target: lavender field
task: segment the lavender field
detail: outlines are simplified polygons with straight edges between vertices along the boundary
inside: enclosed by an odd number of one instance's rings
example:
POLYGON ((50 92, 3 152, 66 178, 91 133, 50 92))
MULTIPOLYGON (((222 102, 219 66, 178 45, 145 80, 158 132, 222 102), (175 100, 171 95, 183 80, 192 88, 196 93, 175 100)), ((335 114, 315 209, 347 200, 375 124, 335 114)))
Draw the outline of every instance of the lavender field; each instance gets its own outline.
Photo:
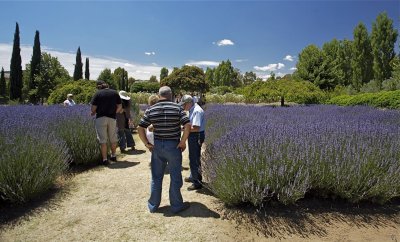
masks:
POLYGON ((49 106, 20 106, 4 106, 0 107, 0 156, 0 195, 2 199, 14 202, 25 202, 39 195, 52 186, 57 178, 68 168, 68 163, 82 164, 96 162, 100 157, 99 147, 97 143, 93 120, 89 114, 89 105, 79 105, 67 108, 59 105, 49 106))
POLYGON ((256 206, 264 206, 268 200, 276 200, 284 204, 294 203, 308 194, 319 197, 342 198, 351 202, 368 201, 383 203, 400 196, 400 112, 396 110, 380 110, 364 106, 350 107, 325 106, 321 105, 283 108, 237 105, 212 105, 206 109, 207 127, 206 149, 202 158, 204 179, 215 194, 227 204, 232 205, 244 203, 250 203, 256 206))

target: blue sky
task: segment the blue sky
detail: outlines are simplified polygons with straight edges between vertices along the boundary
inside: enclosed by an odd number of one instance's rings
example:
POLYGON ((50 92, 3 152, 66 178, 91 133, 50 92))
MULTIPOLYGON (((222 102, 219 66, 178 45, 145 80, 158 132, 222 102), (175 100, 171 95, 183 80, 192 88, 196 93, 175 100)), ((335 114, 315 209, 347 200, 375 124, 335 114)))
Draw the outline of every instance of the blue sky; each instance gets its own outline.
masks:
POLYGON ((361 20, 370 31, 373 23, 380 12, 385 11, 394 22, 395 29, 399 29, 400 1, 391 0, 347 1, 316 1, 286 0, 282 1, 97 1, 1 1, 0 26, 0 65, 8 70, 11 57, 11 49, 15 27, 15 21, 19 23, 23 64, 29 63, 35 31, 39 29, 42 50, 56 56, 67 70, 72 74, 76 51, 80 45, 83 58, 89 57, 90 63, 91 79, 96 79, 99 72, 106 67, 114 69, 120 66, 128 70, 130 76, 139 79, 145 79, 153 75, 159 76, 159 71, 162 67, 173 68, 187 64, 196 65, 204 68, 208 66, 213 67, 223 60, 230 59, 234 67, 238 68, 241 72, 252 71, 261 77, 267 77, 271 70, 280 75, 293 72, 298 55, 303 48, 310 44, 321 46, 334 38, 341 39, 352 39, 353 29, 361 20))

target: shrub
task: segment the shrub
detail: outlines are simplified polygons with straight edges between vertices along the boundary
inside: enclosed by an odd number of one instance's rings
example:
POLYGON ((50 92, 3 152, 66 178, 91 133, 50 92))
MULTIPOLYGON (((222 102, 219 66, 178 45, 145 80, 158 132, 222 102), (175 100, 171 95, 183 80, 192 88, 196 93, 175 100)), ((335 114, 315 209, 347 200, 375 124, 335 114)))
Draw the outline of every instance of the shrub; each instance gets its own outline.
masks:
MULTIPOLYGON (((0 107, 0 113, 2 118, 0 122, 0 157, 0 195, 2 199, 17 203, 21 203, 26 202, 44 192, 53 185, 56 179, 65 171, 70 160, 69 150, 65 142, 53 132, 48 129, 47 123, 29 123, 33 108, 31 107, 11 106, 13 107, 0 107)), ((35 119, 40 117, 37 115, 35 119)))
POLYGON ((148 99, 152 94, 153 93, 148 93, 140 92, 138 93, 130 93, 131 99, 132 97, 132 102, 136 103, 137 104, 146 104, 148 103, 148 99))
POLYGON ((77 164, 96 162, 100 159, 100 150, 96 138, 93 120, 89 115, 89 105, 78 105, 71 107, 65 107, 58 105, 52 106, 6 106, 0 107, 0 147, 1 151, 0 156, 0 195, 4 199, 14 202, 25 202, 43 192, 50 187, 71 161, 77 164))
POLYGON ((283 80, 267 81, 257 81, 246 87, 241 91, 244 95, 246 102, 251 103, 266 103, 277 102, 281 100, 281 97, 284 97, 285 101, 297 103, 302 104, 317 104, 323 102, 326 98, 325 94, 316 86, 310 82, 304 81, 300 81, 281 79, 283 80))
POLYGON ((97 90, 95 81, 85 80, 79 80, 77 81, 72 81, 66 82, 56 87, 56 88, 50 95, 48 99, 48 104, 62 104, 66 100, 67 94, 72 93, 74 96, 74 102, 82 104, 88 104, 97 90))
POLYGON ((135 93, 139 92, 158 93, 160 87, 160 83, 158 82, 153 82, 144 81, 140 82, 136 82, 132 84, 130 88, 130 92, 135 93))
POLYGON ((208 94, 206 95, 206 99, 207 103, 244 103, 245 101, 245 99, 243 95, 240 95, 231 93, 227 93, 222 95, 216 94, 208 94))
POLYGON ((395 91, 383 91, 376 93, 365 93, 354 95, 342 95, 334 97, 327 101, 327 104, 334 104, 342 106, 368 105, 371 106, 376 107, 396 109, 400 108, 400 90, 395 91))
POLYGON ((249 202, 255 206, 262 206, 267 201, 276 200, 284 204, 292 204, 309 192, 316 196, 340 197, 354 203, 365 200, 382 203, 400 196, 400 139, 400 112, 392 110, 378 110, 367 107, 301 106, 286 108, 279 108, 238 105, 210 105, 205 112, 208 118, 206 148, 202 160, 203 177, 213 192, 226 203, 232 205, 249 202))
POLYGON ((219 86, 211 88, 210 92, 214 94, 216 94, 223 95, 227 93, 231 93, 233 92, 233 88, 228 86, 219 86))
POLYGON ((65 113, 58 113, 59 119, 54 121, 49 127, 66 143, 73 162, 76 164, 84 164, 95 163, 99 161, 101 157, 101 155, 98 142, 96 138, 96 133, 94 124, 94 120, 89 117, 88 113, 89 107, 86 105, 80 105, 72 107, 64 108, 64 110, 58 110, 65 113))

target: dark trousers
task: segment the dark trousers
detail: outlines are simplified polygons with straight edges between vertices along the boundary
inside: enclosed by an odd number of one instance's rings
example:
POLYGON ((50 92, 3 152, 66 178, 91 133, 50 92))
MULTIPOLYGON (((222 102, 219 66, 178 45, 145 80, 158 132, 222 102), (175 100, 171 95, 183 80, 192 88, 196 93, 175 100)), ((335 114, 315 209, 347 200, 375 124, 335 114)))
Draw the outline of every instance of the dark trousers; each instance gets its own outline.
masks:
POLYGON ((194 133, 190 133, 188 140, 189 152, 189 160, 190 170, 191 172, 190 177, 196 187, 201 185, 202 178, 201 173, 201 148, 202 144, 204 141, 205 137, 205 133, 203 132, 196 132, 194 133))

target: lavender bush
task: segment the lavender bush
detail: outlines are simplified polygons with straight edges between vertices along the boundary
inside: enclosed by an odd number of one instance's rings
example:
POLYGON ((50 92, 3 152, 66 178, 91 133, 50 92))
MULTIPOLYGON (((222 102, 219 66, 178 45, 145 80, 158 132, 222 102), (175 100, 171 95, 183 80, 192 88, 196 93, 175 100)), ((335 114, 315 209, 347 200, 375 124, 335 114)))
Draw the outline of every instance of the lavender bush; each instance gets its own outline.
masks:
POLYGON ((272 198, 286 204, 293 203, 309 193, 319 196, 341 197, 352 202, 367 200, 382 203, 400 195, 400 112, 395 110, 378 110, 367 107, 305 106, 286 108, 262 107, 238 105, 215 105, 207 108, 206 114, 208 122, 207 129, 207 147, 202 159, 204 177, 215 194, 229 205, 249 202, 259 207, 272 198))
POLYGON ((83 163, 98 161, 100 154, 99 147, 97 143, 92 119, 89 115, 89 106, 62 107, 58 106, 4 106, 0 107, 0 155, 0 195, 3 199, 15 202, 25 202, 43 192, 53 185, 55 181, 67 168, 70 162, 83 163))

